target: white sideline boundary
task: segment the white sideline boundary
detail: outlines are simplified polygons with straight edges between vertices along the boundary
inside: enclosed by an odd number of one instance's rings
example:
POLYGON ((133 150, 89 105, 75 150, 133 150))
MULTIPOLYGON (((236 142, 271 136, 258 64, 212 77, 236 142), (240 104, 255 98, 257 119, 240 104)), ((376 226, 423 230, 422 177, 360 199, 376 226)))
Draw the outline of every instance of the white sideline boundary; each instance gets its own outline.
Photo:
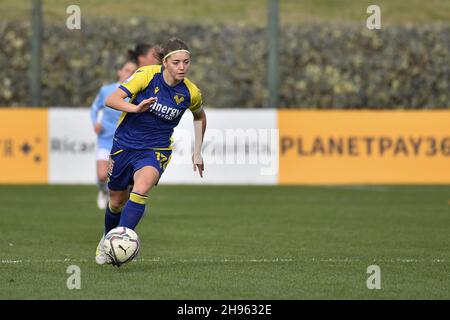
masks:
MULTIPOLYGON (((220 263, 224 264, 229 263, 282 263, 297 262, 342 263, 424 263, 448 263, 450 260, 434 258, 436 259, 421 259, 403 258, 381 259, 366 260, 355 258, 320 258, 302 259, 280 258, 241 259, 225 258, 221 259, 207 258, 175 259, 166 259, 158 257, 154 258, 138 258, 132 261, 132 263, 158 263, 167 264, 190 263, 220 263)), ((4 259, 0 260, 0 264, 4 265, 11 264, 23 264, 46 263, 83 263, 94 262, 94 258, 90 259, 78 259, 66 258, 64 259, 4 259)))
POLYGON ((327 189, 342 190, 363 191, 386 192, 393 190, 387 186, 383 185, 331 185, 323 185, 320 187, 327 189))

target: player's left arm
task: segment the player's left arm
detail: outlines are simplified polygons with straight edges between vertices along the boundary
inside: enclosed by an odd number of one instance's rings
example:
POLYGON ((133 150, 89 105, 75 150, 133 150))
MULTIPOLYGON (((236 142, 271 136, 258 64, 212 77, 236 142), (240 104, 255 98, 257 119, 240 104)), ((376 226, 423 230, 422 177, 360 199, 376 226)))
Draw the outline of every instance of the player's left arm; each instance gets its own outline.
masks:
POLYGON ((201 153, 203 143, 204 133, 205 135, 207 121, 205 112, 203 109, 203 101, 201 91, 195 85, 188 81, 187 83, 191 96, 189 108, 193 115, 194 131, 195 140, 194 145, 194 153, 192 157, 193 165, 193 170, 196 171, 198 170, 201 178, 203 178, 204 164, 203 159, 201 153))
POLYGON ((193 111, 194 133, 195 138, 194 147, 194 153, 192 157, 194 171, 198 170, 201 178, 203 177, 204 165, 203 159, 201 153, 203 142, 204 136, 206 129, 207 121, 206 114, 203 108, 198 109, 200 110, 193 111))

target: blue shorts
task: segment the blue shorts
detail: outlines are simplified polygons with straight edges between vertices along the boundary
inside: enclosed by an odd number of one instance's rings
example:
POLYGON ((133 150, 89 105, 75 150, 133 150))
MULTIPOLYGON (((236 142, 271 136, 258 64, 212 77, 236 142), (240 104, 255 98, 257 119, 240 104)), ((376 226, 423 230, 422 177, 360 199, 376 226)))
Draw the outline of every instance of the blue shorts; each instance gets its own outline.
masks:
POLYGON ((116 146, 113 146, 110 152, 108 170, 108 188, 115 191, 126 190, 129 186, 134 184, 133 176, 136 171, 146 166, 152 166, 158 170, 161 177, 170 160, 172 151, 170 150, 131 150, 129 151, 120 149, 116 146))

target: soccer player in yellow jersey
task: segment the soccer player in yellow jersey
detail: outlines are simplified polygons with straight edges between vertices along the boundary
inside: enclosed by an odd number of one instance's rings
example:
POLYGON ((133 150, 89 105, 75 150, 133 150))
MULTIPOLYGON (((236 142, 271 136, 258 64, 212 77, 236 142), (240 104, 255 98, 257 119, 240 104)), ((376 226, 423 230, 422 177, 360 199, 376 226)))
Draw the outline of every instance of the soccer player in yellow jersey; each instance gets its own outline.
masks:
POLYGON ((108 174, 109 203, 106 209, 104 234, 97 248, 96 257, 96 263, 102 264, 110 262, 103 249, 103 237, 112 229, 119 226, 135 229, 143 214, 150 190, 159 180, 171 158, 171 137, 183 114, 188 109, 193 113, 195 138, 194 153, 192 157, 194 171, 198 170, 201 177, 203 177, 204 166, 201 154, 201 148, 206 127, 206 116, 202 106, 202 96, 197 86, 187 79, 186 75, 190 67, 191 57, 188 47, 184 42, 172 37, 164 47, 163 66, 146 66, 139 69, 106 99, 106 105, 123 112, 114 136, 112 148, 110 154, 108 174), (130 194, 128 191, 128 185, 134 185, 130 194), (130 98, 129 102, 125 101, 126 97, 130 98))
POLYGON ((118 86, 132 75, 138 67, 150 65, 160 65, 162 58, 162 48, 158 45, 153 45, 146 43, 139 43, 132 49, 128 50, 129 60, 117 71, 119 81, 102 87, 99 92, 91 108, 91 116, 95 132, 98 136, 97 169, 97 183, 99 190, 97 198, 97 204, 100 210, 105 210, 108 202, 107 169, 109 154, 112 146, 113 138, 118 120, 122 112, 109 108, 105 108, 104 101, 118 86))

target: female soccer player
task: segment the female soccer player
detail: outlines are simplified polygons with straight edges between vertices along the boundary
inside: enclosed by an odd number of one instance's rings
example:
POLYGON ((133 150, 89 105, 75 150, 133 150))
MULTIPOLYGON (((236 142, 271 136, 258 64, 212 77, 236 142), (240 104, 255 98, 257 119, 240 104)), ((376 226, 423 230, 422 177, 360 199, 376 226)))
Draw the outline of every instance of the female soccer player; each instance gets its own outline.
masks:
POLYGON ((91 107, 91 118, 95 133, 97 134, 97 153, 96 157, 97 177, 97 182, 99 191, 97 198, 97 204, 100 210, 105 210, 108 201, 107 178, 107 167, 109 158, 109 154, 112 146, 112 141, 118 120, 120 118, 121 112, 110 108, 105 108, 105 100, 119 85, 121 83, 131 76, 137 70, 137 65, 132 61, 126 61, 117 71, 118 82, 105 85, 101 87, 91 107))
MULTIPOLYGON (((170 160, 171 154, 171 137, 174 129, 178 124, 184 112, 188 109, 193 113, 195 139, 193 159, 194 171, 198 170, 201 178, 203 175, 204 168, 201 152, 201 148, 206 127, 206 116, 202 106, 202 99, 200 91, 194 84, 185 77, 190 67, 191 57, 188 47, 184 42, 172 37, 164 47, 163 66, 146 66, 139 69, 105 100, 107 105, 123 112, 114 136, 113 146, 111 150, 108 172, 109 181, 108 186, 110 192, 109 203, 106 209, 104 235, 117 226, 122 226, 135 229, 144 213, 149 191, 156 185, 170 160), (134 184, 130 195, 127 189, 129 184, 134 184), (125 101, 126 97, 130 97, 130 102, 125 101)), ((103 250, 103 236, 97 248, 96 255, 96 263, 101 264, 109 262, 103 250)))
POLYGON ((101 88, 92 106, 91 113, 91 117, 95 132, 98 136, 97 145, 98 145, 97 158, 97 182, 99 190, 97 198, 97 205, 101 210, 105 210, 108 201, 107 176, 107 167, 109 156, 109 151, 111 150, 113 137, 121 112, 111 108, 105 108, 104 101, 119 85, 133 74, 137 68, 147 65, 161 65, 162 51, 159 45, 153 46, 149 44, 141 43, 136 45, 134 50, 128 50, 130 61, 126 62, 118 71, 118 82, 106 85, 101 88))

